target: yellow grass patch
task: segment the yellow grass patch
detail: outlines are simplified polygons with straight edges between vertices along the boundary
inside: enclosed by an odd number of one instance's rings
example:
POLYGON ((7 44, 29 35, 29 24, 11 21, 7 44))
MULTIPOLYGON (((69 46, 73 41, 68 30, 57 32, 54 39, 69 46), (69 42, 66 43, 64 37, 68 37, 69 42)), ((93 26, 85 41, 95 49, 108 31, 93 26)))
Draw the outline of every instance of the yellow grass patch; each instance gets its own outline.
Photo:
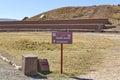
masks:
MULTIPOLYGON (((60 69, 60 44, 52 44, 51 41, 51 33, 49 32, 21 32, 19 33, 0 33, 0 50, 2 54, 15 62, 15 63, 20 64, 21 64, 22 55, 25 54, 34 54, 38 56, 39 58, 44 59, 48 59, 50 66, 51 71, 54 72, 51 74, 55 74, 59 73, 60 69)), ((98 65, 100 64, 104 54, 106 54, 109 49, 110 48, 114 46, 114 44, 112 40, 102 37, 93 36, 85 35, 81 34, 83 33, 73 33, 73 44, 65 44, 64 47, 64 72, 72 75, 76 75, 84 74, 90 71, 95 70, 94 66, 98 65)))

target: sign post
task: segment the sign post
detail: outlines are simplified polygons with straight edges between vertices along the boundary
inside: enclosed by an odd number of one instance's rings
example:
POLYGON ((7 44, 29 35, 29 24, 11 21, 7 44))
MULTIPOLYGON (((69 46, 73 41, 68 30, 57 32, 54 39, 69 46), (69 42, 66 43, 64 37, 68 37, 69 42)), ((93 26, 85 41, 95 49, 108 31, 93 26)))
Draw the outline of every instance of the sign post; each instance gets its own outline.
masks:
POLYGON ((61 44, 61 58, 60 62, 61 66, 60 64, 60 71, 62 75, 63 71, 63 44, 72 44, 72 32, 52 32, 52 43, 55 44, 61 44))
POLYGON ((63 44, 61 42, 61 68, 60 69, 62 75, 63 72, 63 44))

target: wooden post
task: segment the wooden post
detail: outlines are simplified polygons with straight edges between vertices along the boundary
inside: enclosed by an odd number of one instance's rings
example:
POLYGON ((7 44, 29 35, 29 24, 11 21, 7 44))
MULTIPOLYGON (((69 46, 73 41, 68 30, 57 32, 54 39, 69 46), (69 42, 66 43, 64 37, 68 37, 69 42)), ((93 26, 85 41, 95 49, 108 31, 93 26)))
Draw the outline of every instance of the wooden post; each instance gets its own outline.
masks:
POLYGON ((62 75, 63 71, 63 44, 61 42, 61 69, 60 67, 61 71, 60 69, 62 75))

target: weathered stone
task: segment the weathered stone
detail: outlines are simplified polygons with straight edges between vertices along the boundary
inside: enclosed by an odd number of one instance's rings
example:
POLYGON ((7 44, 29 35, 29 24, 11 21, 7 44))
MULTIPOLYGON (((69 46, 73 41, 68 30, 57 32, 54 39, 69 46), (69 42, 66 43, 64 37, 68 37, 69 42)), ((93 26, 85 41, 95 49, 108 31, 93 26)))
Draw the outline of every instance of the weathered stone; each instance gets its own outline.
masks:
POLYGON ((37 56, 33 55, 23 55, 22 60, 22 70, 25 75, 33 75, 37 73, 37 56))
POLYGON ((49 68, 49 64, 47 59, 38 59, 38 72, 49 72, 50 71, 49 68))

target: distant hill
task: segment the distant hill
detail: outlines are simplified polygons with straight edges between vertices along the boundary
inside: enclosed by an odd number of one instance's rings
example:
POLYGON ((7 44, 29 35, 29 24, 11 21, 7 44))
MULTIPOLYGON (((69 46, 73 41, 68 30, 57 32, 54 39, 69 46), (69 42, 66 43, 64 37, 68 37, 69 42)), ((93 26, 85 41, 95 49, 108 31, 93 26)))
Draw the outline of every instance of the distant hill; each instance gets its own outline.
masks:
POLYGON ((15 19, 10 19, 4 18, 0 18, 0 21, 19 21, 15 19))
POLYGON ((86 6, 70 7, 66 7, 60 8, 53 10, 49 11, 33 16, 34 17, 23 19, 26 21, 32 21, 47 20, 56 20, 71 19, 83 19, 98 18, 108 18, 113 24, 114 25, 118 26, 117 29, 120 29, 119 25, 120 27, 120 5, 102 5, 98 6, 94 5, 95 6, 86 6))

